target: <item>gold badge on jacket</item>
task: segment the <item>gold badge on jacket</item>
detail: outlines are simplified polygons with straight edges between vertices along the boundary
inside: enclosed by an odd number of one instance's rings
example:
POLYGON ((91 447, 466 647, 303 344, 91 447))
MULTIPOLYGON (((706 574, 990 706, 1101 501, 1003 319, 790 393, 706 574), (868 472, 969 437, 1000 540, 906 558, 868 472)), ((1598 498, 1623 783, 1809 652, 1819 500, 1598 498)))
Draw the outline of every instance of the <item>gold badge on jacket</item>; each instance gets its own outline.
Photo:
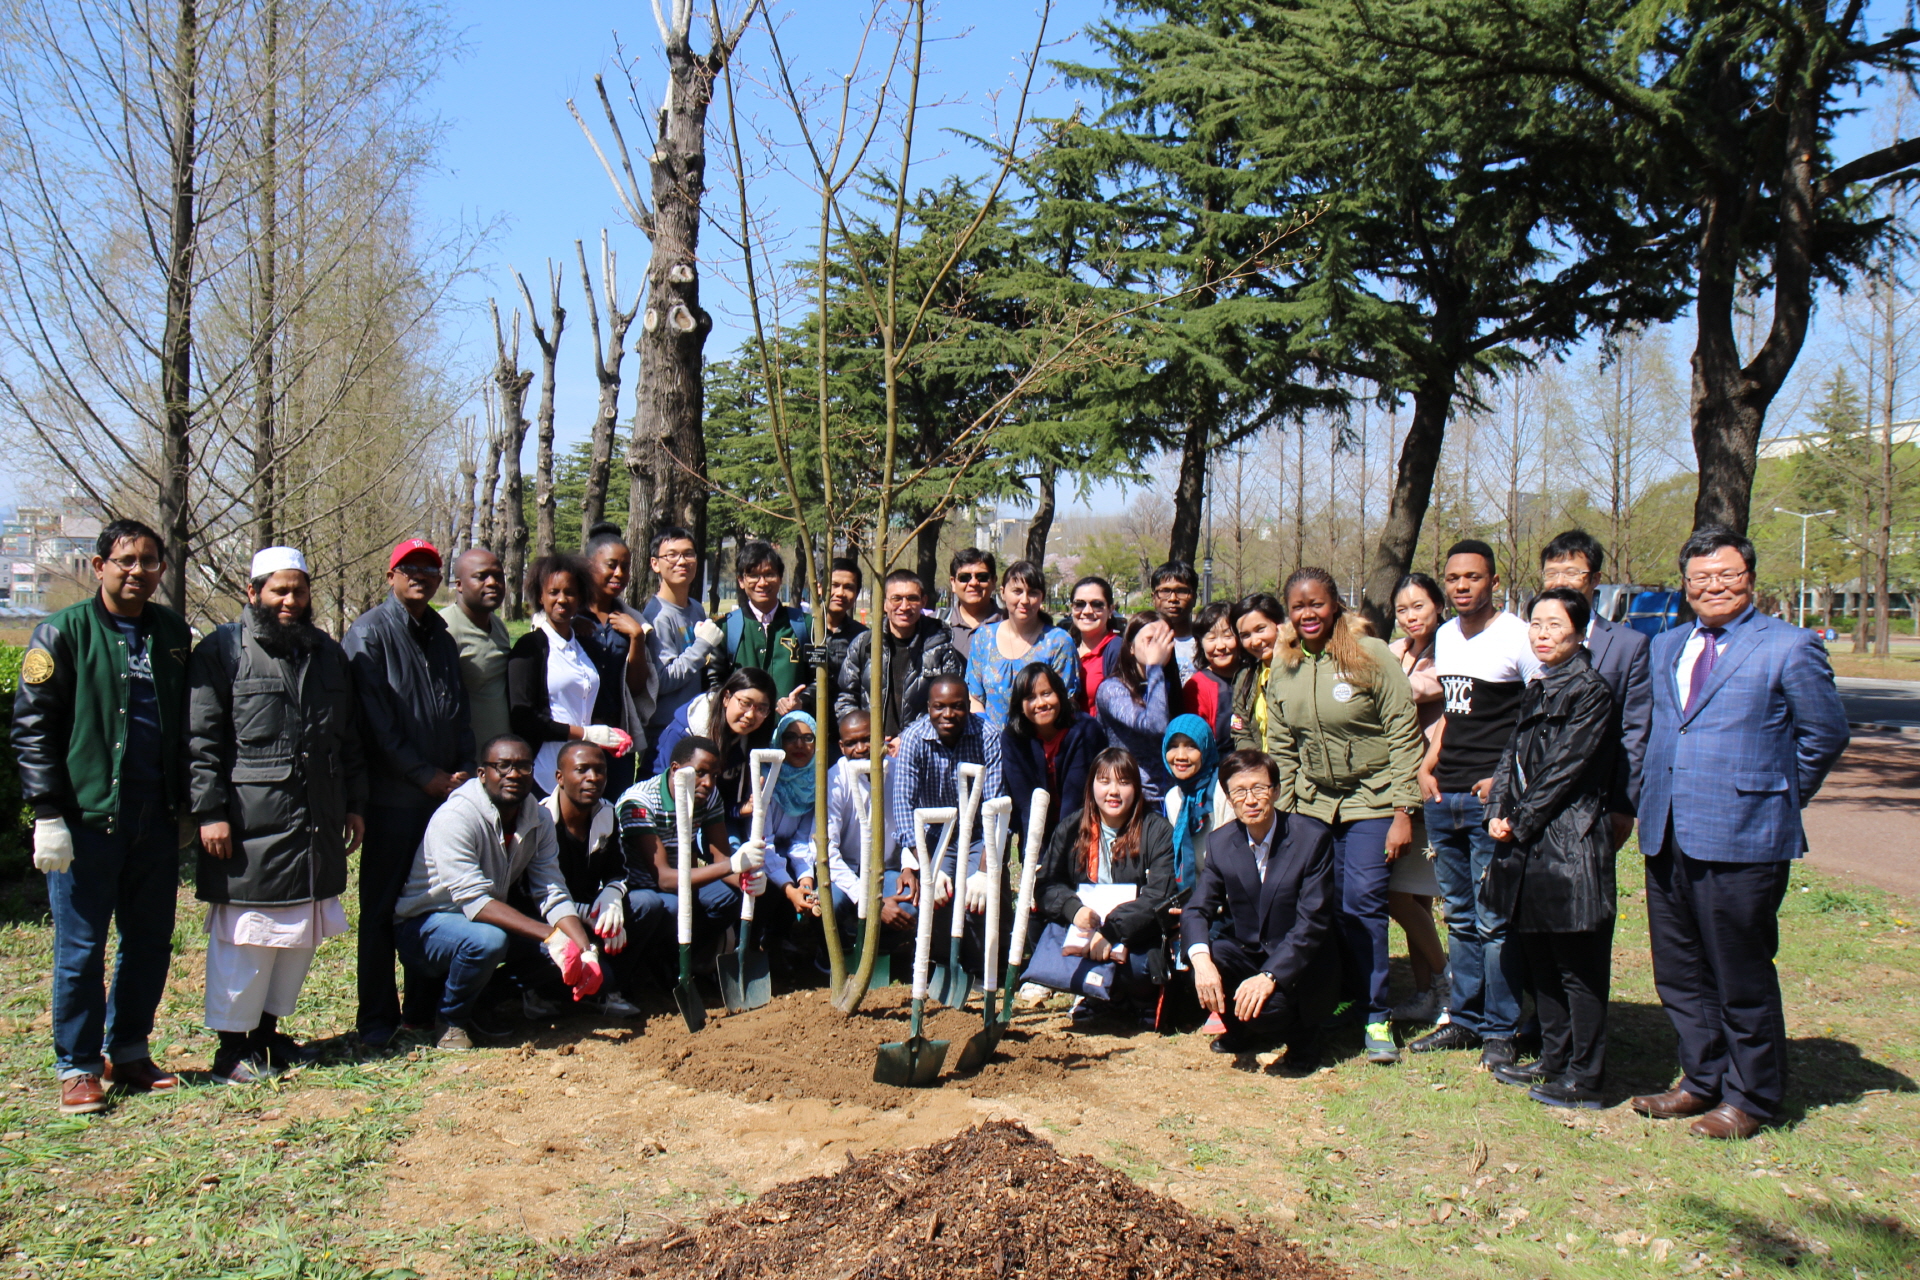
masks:
POLYGON ((43 683, 52 677, 55 672, 55 663, 48 651, 44 649, 30 649, 24 657, 21 669, 21 677, 26 683, 35 684, 43 683))

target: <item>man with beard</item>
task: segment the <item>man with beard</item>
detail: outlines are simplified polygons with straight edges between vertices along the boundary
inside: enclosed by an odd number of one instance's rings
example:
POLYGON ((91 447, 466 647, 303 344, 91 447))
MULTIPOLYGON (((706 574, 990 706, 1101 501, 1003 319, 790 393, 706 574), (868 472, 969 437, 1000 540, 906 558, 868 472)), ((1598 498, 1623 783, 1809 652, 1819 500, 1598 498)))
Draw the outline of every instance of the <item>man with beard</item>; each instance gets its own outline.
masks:
POLYGON ((319 942, 348 928, 340 896, 347 883, 347 862, 365 835, 366 776, 351 669, 342 646, 311 625, 310 576, 301 552, 276 546, 254 554, 243 618, 214 629, 194 650, 189 672, 188 789, 200 836, 196 897, 209 904, 205 1022, 220 1038, 211 1073, 220 1083, 249 1084, 302 1058, 301 1046, 277 1027, 291 1013, 319 942))

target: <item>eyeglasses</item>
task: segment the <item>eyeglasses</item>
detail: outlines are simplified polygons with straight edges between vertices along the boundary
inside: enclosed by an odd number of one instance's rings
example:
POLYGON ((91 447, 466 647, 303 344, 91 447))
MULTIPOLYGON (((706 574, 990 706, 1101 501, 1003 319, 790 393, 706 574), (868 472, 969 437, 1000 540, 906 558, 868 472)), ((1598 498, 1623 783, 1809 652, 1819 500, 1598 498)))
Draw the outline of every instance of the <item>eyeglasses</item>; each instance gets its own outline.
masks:
POLYGON ((780 572, 770 569, 742 571, 739 576, 742 581, 780 581, 784 575, 780 572))
POLYGON ((1157 598, 1194 598, 1197 592, 1192 588, 1177 586, 1155 588, 1152 594, 1157 598))
POLYGON ((1229 800, 1236 803, 1251 802, 1267 799, 1273 794, 1274 789, 1271 785, 1262 784, 1253 786, 1229 789, 1227 793, 1229 800))
POLYGON ((485 762, 480 767, 503 775, 513 775, 530 776, 533 771, 533 762, 529 760, 512 760, 499 762, 485 762))
POLYGON ((1089 612, 1103 610, 1109 607, 1104 600, 1076 600, 1071 601, 1071 609, 1075 612, 1089 612))
POLYGON ((1698 590, 1704 590, 1719 586, 1738 586, 1748 573, 1744 570, 1740 570, 1698 575, 1688 575, 1685 580, 1688 586, 1698 590))
POLYGON ((975 584, 982 583, 991 584, 993 575, 986 573, 960 573, 955 575, 955 581, 964 584, 975 584))
POLYGON ((816 736, 811 733, 799 733, 789 732, 782 740, 787 743, 813 745, 816 741, 816 736))
POLYGON ((127 556, 108 559, 108 562, 125 572, 131 573, 136 570, 156 573, 162 566, 163 562, 158 557, 141 557, 127 556))
POLYGON ((657 560, 669 563, 684 563, 696 561, 699 557, 696 552, 689 550, 687 551, 664 551, 653 558, 657 560))
POLYGON ((395 567, 404 575, 416 581, 438 581, 442 576, 442 570, 436 566, 414 563, 403 563, 395 567))

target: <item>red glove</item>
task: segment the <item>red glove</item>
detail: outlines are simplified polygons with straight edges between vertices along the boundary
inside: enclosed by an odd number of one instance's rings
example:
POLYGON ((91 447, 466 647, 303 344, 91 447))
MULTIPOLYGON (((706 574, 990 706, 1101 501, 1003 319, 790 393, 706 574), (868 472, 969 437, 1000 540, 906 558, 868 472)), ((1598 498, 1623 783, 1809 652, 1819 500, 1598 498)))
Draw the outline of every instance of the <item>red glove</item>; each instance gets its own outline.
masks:
MULTIPOLYGON (((570 985, 577 985, 583 980, 588 953, 557 927, 544 942, 544 948, 560 972, 563 980, 570 985)), ((597 974, 597 955, 594 961, 597 974)), ((595 987, 599 983, 595 978, 595 987)))
POLYGON ((583 739, 601 747, 616 757, 623 756, 632 749, 632 737, 624 731, 611 726, 599 725, 589 725, 583 729, 583 739))
POLYGON ((598 949, 590 949, 580 955, 580 963, 577 976, 568 979, 574 1000, 578 1002, 599 991, 603 981, 603 972, 598 949))

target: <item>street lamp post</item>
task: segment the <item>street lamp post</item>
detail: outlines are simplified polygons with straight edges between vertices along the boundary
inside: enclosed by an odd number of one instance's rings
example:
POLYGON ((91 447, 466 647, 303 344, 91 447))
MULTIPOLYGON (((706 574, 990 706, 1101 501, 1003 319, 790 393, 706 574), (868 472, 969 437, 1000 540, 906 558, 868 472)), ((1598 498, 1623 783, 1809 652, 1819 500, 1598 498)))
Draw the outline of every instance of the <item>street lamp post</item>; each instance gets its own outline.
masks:
POLYGON ((1774 512, 1797 518, 1802 522, 1802 536, 1800 554, 1800 577, 1798 603, 1798 625, 1804 629, 1805 601, 1805 575, 1807 551, 1807 535, 1808 521, 1813 518, 1819 518, 1836 514, 1834 509, 1815 513, 1799 513, 1775 506, 1774 512))

